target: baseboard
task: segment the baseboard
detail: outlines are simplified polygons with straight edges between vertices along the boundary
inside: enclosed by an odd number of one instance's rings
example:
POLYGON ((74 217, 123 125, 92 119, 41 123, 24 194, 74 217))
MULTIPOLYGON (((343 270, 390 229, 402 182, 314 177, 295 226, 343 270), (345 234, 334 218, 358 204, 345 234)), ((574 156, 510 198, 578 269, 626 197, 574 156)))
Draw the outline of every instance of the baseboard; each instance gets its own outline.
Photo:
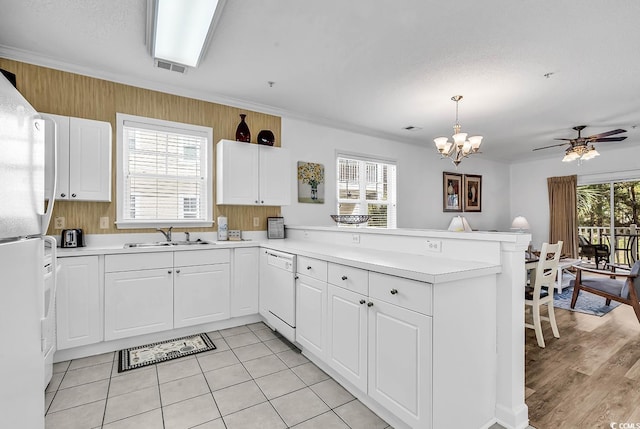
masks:
POLYGON ((209 332, 263 321, 262 317, 257 314, 239 317, 209 323, 181 328, 149 334, 109 341, 105 341, 98 343, 67 349, 56 351, 53 360, 55 362, 59 362, 91 356, 116 351, 123 349, 156 342, 164 341, 179 337, 205 332, 209 332))

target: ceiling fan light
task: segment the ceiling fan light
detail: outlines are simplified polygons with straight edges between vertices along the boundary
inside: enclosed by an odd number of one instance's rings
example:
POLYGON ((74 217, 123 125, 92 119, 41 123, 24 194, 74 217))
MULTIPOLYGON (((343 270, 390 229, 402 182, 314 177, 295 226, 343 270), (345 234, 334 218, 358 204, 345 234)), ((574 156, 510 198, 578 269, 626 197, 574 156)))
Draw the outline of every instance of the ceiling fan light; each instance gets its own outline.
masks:
POLYGON ((580 155, 573 150, 574 149, 569 149, 566 153, 565 157, 563 158, 562 162, 571 162, 580 158, 580 155))
POLYGON ((468 140, 470 143, 473 150, 476 151, 478 150, 482 142, 483 137, 481 136, 472 136, 468 138, 468 140))

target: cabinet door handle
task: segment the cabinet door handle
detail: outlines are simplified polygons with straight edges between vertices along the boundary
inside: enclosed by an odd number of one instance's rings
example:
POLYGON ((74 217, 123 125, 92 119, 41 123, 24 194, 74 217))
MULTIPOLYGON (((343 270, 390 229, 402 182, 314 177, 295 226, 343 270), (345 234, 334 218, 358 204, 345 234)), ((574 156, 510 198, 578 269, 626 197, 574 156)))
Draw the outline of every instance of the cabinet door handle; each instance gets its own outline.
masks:
POLYGON ((375 304, 372 302, 368 302, 367 305, 369 307, 371 307, 375 304))
POLYGON ((255 200, 256 205, 258 202, 258 200, 255 200))
POLYGON ((179 274, 181 272, 180 269, 177 269, 176 272, 177 273, 179 274))
POLYGON ((299 276, 296 275, 294 278, 295 280, 299 279, 299 276))
POLYGON ((347 280, 347 276, 344 276, 344 275, 340 278, 344 281, 345 280, 347 280))
POLYGON ((261 200, 261 204, 264 204, 264 202, 265 201, 261 200))
POLYGON ((395 289, 391 289, 390 292, 393 296, 394 295, 398 294, 398 290, 394 288, 395 289))
POLYGON ((61 193, 60 196, 64 198, 65 196, 66 198, 66 194, 65 193, 61 193))
POLYGON ((361 304, 365 304, 367 302, 363 299, 362 299, 358 302, 361 304))
POLYGON ((311 270, 313 268, 311 266, 307 266, 306 268, 307 270, 311 270))
POLYGON ((170 270, 168 270, 168 274, 171 274, 173 272, 170 270))
POLYGON ((76 194, 74 193, 71 195, 74 199, 76 196, 76 194))

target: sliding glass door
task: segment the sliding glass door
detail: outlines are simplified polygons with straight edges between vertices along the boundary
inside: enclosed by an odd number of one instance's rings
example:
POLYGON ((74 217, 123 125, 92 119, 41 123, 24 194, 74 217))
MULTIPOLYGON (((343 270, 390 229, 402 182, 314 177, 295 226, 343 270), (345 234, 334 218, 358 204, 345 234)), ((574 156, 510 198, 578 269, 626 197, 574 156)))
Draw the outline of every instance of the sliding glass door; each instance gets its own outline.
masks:
POLYGON ((593 244, 606 244, 610 250, 610 260, 621 265, 631 266, 638 258, 638 243, 640 208, 640 181, 614 181, 610 182, 578 186, 578 214, 579 234, 593 244))

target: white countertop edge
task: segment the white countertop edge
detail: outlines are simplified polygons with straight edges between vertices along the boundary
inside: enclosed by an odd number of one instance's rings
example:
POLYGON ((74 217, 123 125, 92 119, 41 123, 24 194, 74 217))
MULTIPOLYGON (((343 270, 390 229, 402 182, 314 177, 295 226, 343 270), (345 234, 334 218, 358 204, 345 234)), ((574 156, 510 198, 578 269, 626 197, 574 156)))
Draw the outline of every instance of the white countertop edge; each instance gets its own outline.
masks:
POLYGON ((333 226, 333 227, 289 225, 285 225, 286 229, 316 231, 346 233, 354 233, 403 236, 418 237, 427 237, 457 239, 502 242, 520 242, 524 241, 529 242, 531 239, 530 233, 510 232, 477 231, 465 232, 457 232, 444 230, 428 229, 414 229, 402 228, 390 229, 358 227, 354 228, 333 226))
POLYGON ((441 258, 430 258, 424 255, 359 248, 355 249, 350 247, 298 241, 286 240, 266 240, 261 243, 261 247, 308 257, 368 270, 435 284, 461 280, 500 273, 502 266, 481 262, 456 260, 441 258), (424 262, 429 262, 440 268, 448 263, 456 268, 439 272, 430 272, 418 269, 417 265, 424 266, 424 262))
POLYGON ((58 257, 74 257, 81 256, 183 251, 227 249, 250 247, 263 247, 335 263, 430 283, 436 284, 501 273, 501 266, 483 262, 455 260, 448 258, 434 258, 424 255, 365 248, 355 248, 324 243, 292 240, 288 239, 276 240, 265 240, 235 241, 218 241, 213 244, 133 248, 124 248, 122 242, 114 243, 104 239, 100 245, 94 240, 94 245, 78 248, 58 248, 58 257))

